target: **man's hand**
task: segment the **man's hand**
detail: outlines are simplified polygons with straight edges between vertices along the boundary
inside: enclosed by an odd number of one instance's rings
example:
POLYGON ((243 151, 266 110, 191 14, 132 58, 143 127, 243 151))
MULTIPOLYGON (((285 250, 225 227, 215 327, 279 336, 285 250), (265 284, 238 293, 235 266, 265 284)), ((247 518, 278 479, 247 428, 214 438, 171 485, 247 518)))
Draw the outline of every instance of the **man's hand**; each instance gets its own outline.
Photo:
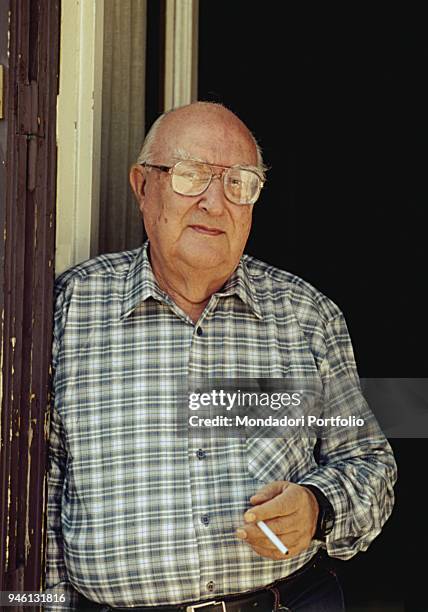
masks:
POLYGON ((263 487, 250 498, 250 502, 254 507, 250 509, 244 514, 245 526, 239 528, 236 533, 237 537, 248 542, 256 553, 261 556, 276 560, 282 560, 296 555, 306 549, 310 544, 316 529, 319 510, 318 503, 313 493, 303 486, 285 481, 275 481, 263 487), (283 542, 289 551, 286 557, 273 545, 256 524, 260 520, 264 520, 269 527, 283 542))

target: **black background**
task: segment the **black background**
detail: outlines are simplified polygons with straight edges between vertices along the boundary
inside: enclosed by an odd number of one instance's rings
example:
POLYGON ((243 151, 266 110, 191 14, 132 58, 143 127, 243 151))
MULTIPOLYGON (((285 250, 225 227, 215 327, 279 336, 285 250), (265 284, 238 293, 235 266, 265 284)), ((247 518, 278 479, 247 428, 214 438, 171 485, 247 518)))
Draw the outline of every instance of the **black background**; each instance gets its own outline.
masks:
MULTIPOLYGON (((269 168, 268 181, 254 212, 253 228, 246 251, 262 260, 300 275, 336 302, 345 313, 361 377, 427 377, 426 288, 427 166, 427 81, 428 43, 424 16, 411 7, 374 6, 310 4, 267 1, 199 0, 199 99, 220 101, 237 113, 256 135, 269 168)), ((393 440, 399 470, 396 505, 389 521, 369 549, 346 562, 337 563, 350 607, 373 611, 405 609, 412 612, 428 610, 426 587, 427 514, 425 504, 426 440, 393 440)))

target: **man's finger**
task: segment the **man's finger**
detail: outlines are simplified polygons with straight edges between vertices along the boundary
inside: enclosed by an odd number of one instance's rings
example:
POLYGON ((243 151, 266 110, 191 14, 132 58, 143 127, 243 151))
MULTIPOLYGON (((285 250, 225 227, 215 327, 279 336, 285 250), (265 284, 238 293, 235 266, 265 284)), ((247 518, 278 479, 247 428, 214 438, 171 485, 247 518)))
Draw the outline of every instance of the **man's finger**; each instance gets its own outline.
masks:
POLYGON ((256 525, 250 525, 237 529, 236 535, 252 548, 255 552, 261 556, 277 560, 284 559, 295 555, 303 551, 308 545, 305 538, 298 532, 294 531, 285 535, 280 537, 281 540, 290 551, 286 556, 277 549, 256 525))
MULTIPOLYGON (((243 526, 238 528, 236 531, 236 535, 241 539, 245 539, 251 541, 263 540, 265 543, 270 542, 269 538, 265 534, 256 523, 248 523, 243 526)), ((273 529, 270 520, 267 524, 273 533, 282 539, 283 536, 288 536, 295 533, 300 533, 300 530, 295 528, 284 530, 286 529, 277 528, 273 529)))
POLYGON ((244 514, 244 518, 246 522, 256 522, 260 520, 264 520, 289 515, 293 513, 298 509, 302 494, 298 485, 294 485, 287 483, 288 486, 284 487, 281 492, 271 499, 263 503, 256 505, 244 514))
MULTIPOLYGON (((246 526, 238 528, 236 531, 236 536, 240 539, 246 542, 252 546, 256 546, 261 548, 265 548, 269 550, 278 549, 269 539, 259 527, 255 524, 247 524, 246 526)), ((278 532, 274 532, 288 549, 289 545, 293 546, 297 544, 301 537, 301 532, 294 530, 283 534, 278 532)))
MULTIPOLYGON (((271 519, 266 520, 266 524, 276 535, 281 535, 295 531, 300 531, 301 525, 299 519, 299 514, 296 512, 294 512, 289 515, 271 519)), ((254 523, 250 523, 251 526, 254 523)))
MULTIPOLYGON (((296 531, 301 532, 301 525, 298 519, 298 513, 295 512, 287 516, 279 517, 275 519, 269 519, 265 521, 265 524, 278 536, 287 534, 296 531)), ((240 528, 247 532, 247 536, 256 535, 262 533, 262 531, 256 523, 246 523, 240 528)))
POLYGON ((257 491, 250 499, 250 504, 260 504, 271 499, 275 497, 279 494, 290 484, 286 481, 275 481, 266 485, 257 491))

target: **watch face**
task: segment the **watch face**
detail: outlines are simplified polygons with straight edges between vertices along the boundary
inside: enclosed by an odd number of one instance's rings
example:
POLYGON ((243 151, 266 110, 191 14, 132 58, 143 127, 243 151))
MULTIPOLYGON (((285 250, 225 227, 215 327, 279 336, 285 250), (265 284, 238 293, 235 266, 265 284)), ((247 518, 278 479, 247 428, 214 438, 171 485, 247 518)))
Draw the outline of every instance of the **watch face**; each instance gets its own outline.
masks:
POLYGON ((324 510, 321 522, 321 529, 322 533, 326 535, 330 533, 332 531, 334 524, 334 517, 332 513, 328 510, 324 510))

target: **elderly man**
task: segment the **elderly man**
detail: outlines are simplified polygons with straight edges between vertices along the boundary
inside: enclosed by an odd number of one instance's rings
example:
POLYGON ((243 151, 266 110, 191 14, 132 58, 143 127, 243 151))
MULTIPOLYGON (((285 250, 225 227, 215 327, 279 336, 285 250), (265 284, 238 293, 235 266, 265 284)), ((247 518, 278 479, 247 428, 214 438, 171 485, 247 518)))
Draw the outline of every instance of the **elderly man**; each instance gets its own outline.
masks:
POLYGON ((369 546, 392 511, 395 464, 390 447, 374 420, 365 428, 351 427, 323 437, 265 437, 184 435, 178 424, 182 409, 175 389, 182 381, 208 377, 219 379, 280 379, 291 376, 318 380, 326 397, 336 394, 334 380, 351 381, 354 388, 357 380, 351 345, 342 313, 331 301, 299 278, 242 254, 251 228, 252 210, 264 183, 264 168, 258 144, 243 122, 223 105, 199 102, 165 113, 153 126, 129 177, 144 220, 148 241, 141 249, 101 256, 73 268, 58 278, 53 359, 55 399, 51 423, 47 585, 56 599, 65 593, 69 609, 195 610, 204 612, 261 610, 332 611, 343 609, 343 597, 335 576, 323 563, 328 556, 346 560, 369 546), (275 545, 260 520, 279 538, 275 545))

